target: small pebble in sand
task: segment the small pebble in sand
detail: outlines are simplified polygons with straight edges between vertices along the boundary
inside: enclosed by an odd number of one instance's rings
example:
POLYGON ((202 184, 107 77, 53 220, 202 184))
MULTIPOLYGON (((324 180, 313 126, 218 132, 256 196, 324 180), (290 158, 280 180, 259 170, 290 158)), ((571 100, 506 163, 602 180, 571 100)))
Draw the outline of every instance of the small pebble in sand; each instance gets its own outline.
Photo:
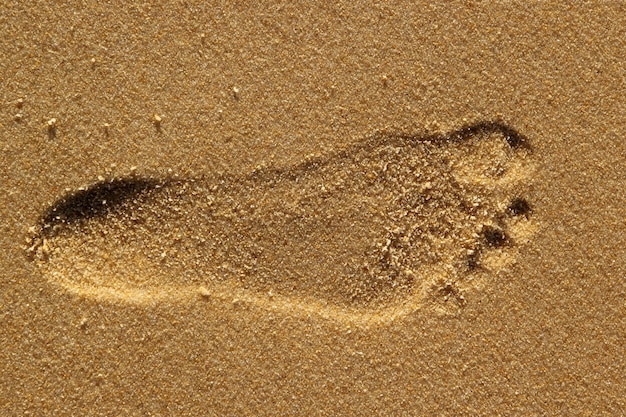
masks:
POLYGON ((237 100, 239 99, 240 95, 240 88, 235 86, 232 90, 233 92, 233 97, 237 100))
POLYGON ((22 108, 24 103, 24 99, 23 98, 19 98, 18 100, 17 98, 16 105, 18 109, 21 109, 22 108))
POLYGON ((47 121, 47 126, 48 134, 51 139, 55 137, 56 136, 57 124, 57 120, 56 118, 52 118, 47 121))
POLYGON ((204 299, 206 299, 210 298, 211 293, 210 292, 206 287, 202 286, 201 285, 198 289, 198 292, 200 296, 204 299))
POLYGON ((112 126, 108 123, 104 123, 103 126, 104 133, 108 136, 110 132, 110 127, 112 126))
POLYGON ((153 122, 157 130, 158 131, 160 132, 161 131, 162 121, 162 116, 158 115, 159 114, 154 114, 153 118, 153 122))
POLYGON ((14 120, 18 122, 21 122, 23 119, 23 115, 22 113, 18 113, 14 116, 14 120))

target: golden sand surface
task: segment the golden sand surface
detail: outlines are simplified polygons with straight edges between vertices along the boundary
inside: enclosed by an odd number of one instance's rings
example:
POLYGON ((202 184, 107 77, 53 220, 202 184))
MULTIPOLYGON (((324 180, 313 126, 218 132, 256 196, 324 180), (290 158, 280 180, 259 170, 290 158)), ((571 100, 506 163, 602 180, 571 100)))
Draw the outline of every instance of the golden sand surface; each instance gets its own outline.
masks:
POLYGON ((0 5, 0 226, 0 416, 159 416, 264 415, 333 416, 624 415, 626 411, 626 65, 626 7, 614 2, 562 7, 555 2, 517 3, 318 2, 314 4, 171 2, 9 2, 0 5))

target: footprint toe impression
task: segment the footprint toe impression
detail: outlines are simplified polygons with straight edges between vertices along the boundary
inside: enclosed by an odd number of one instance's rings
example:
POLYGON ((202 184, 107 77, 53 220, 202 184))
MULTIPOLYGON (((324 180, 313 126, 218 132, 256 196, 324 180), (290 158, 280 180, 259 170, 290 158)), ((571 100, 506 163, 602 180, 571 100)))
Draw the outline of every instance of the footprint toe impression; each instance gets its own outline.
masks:
POLYGON ((464 292, 509 262, 520 242, 527 240, 532 223, 532 205, 519 193, 530 174, 530 149, 521 135, 503 124, 484 122, 441 136, 380 135, 350 148, 285 168, 261 169, 247 175, 219 175, 185 179, 132 177, 103 181, 62 198, 45 211, 35 232, 29 254, 50 281, 81 295, 135 301, 200 293, 218 297, 234 293, 264 305, 278 304, 290 309, 307 305, 341 314, 370 314, 385 311, 411 311, 428 299, 442 308, 463 306, 467 301, 464 292))

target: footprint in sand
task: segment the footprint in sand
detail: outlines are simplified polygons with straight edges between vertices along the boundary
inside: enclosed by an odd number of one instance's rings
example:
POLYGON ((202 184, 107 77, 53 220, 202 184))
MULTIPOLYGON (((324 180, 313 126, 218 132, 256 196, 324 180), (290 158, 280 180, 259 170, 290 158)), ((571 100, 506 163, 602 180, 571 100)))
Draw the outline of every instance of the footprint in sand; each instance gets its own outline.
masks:
POLYGON ((517 249, 533 232, 532 207, 522 193, 532 171, 532 156, 526 140, 512 128, 496 122, 483 122, 443 135, 417 136, 398 134, 378 134, 363 143, 330 155, 309 159, 298 165, 279 169, 263 168, 246 175, 209 175, 194 179, 132 177, 105 180, 67 195, 47 209, 34 229, 28 253, 48 280, 84 296, 136 302, 195 297, 245 300, 269 307, 347 317, 370 315, 389 316, 411 311, 428 301, 442 308, 460 308, 467 303, 466 290, 479 285, 512 260, 517 249))

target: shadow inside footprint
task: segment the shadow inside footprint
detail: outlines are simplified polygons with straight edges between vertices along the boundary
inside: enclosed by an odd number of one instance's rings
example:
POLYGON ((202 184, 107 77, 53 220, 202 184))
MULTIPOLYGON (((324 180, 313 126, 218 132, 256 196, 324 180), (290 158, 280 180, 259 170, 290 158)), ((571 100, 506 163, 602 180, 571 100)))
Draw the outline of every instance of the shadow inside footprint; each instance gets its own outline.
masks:
POLYGON ((82 188, 60 199, 47 209, 41 221, 43 235, 49 236, 60 228, 57 226, 69 225, 112 214, 123 208, 124 204, 162 186, 166 183, 160 180, 140 178, 121 178, 97 183, 88 188, 82 188))
POLYGON ((203 288, 206 292, 226 288, 339 307, 374 309, 422 299, 425 291, 438 281, 445 287, 434 293, 465 300, 460 292, 465 284, 489 270, 515 246, 515 229, 520 222, 530 221, 530 204, 518 194, 528 171, 530 151, 527 141, 513 129, 501 123, 481 122, 444 135, 417 136, 398 134, 380 134, 350 148, 289 167, 262 169, 245 176, 211 175, 186 180, 125 178, 103 181, 64 197, 44 212, 29 251, 48 278, 76 292, 116 294, 126 299, 133 289, 152 295, 165 288, 169 294, 191 288, 203 288))

